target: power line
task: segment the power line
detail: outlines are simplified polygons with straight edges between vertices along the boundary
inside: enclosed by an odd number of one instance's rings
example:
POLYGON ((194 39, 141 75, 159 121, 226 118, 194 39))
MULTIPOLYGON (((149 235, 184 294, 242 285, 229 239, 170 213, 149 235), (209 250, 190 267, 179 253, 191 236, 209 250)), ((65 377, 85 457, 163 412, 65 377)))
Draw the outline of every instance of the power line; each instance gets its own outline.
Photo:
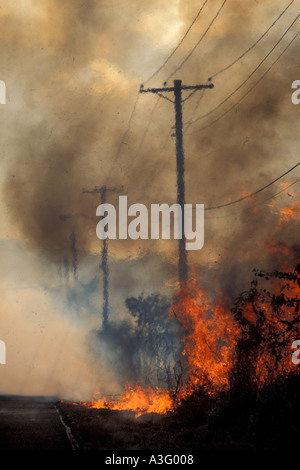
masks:
POLYGON ((137 158, 140 153, 142 147, 149 131, 150 126, 153 121, 154 114, 156 110, 161 99, 161 95, 160 97, 159 95, 151 111, 149 119, 146 127, 142 136, 142 138, 138 147, 135 154, 134 158, 132 158, 132 162, 134 162, 137 158))
MULTIPOLYGON (((164 64, 148 79, 145 83, 146 83, 156 75, 165 65, 174 54, 180 46, 191 29, 194 24, 198 19, 208 0, 205 1, 183 37, 179 43, 174 50, 166 60, 164 64)), ((223 3, 214 17, 208 27, 189 55, 185 58, 183 62, 174 72, 168 79, 180 69, 194 51, 200 44, 200 43, 206 35, 219 15, 221 11, 227 0, 224 0, 223 3)), ((140 151, 148 133, 153 117, 155 111, 159 101, 161 97, 162 98, 169 99, 166 97, 158 93, 159 97, 152 110, 150 116, 149 120, 136 153, 134 160, 136 159, 140 151)), ((113 168, 120 155, 122 144, 121 142, 117 156, 114 161, 113 168)), ((132 114, 133 116, 138 98, 137 99, 132 114)), ((131 115, 128 128, 129 129, 132 118, 131 115)), ((191 93, 186 99, 186 100, 190 98, 193 93, 191 93)), ((125 133, 127 137, 128 130, 125 133)), ((124 140, 124 136, 122 140, 124 140)))
MULTIPOLYGON (((221 70, 212 76, 215 76, 226 70, 243 57, 248 52, 255 47, 255 46, 267 33, 282 16, 285 12, 291 5, 295 1, 293 0, 281 13, 277 18, 261 37, 246 51, 235 61, 224 69, 221 70)), ((113 166, 119 157, 123 143, 127 136, 128 135, 133 116, 135 112, 138 100, 139 95, 138 93, 131 115, 129 119, 128 126, 125 132, 116 157, 113 166)), ((249 79, 267 58, 273 51, 284 37, 296 21, 300 15, 299 14, 279 40, 267 55, 258 66, 252 73, 243 83, 238 89, 240 89, 242 85, 248 81, 249 79)), ((227 0, 225 0, 207 29, 198 42, 194 47, 190 54, 185 59, 177 70, 186 62, 192 53, 199 44, 210 28, 220 12, 227 0)), ((149 121, 145 131, 143 135, 142 140, 138 148, 137 154, 140 150, 144 141, 152 121, 153 115, 159 100, 159 97, 151 113, 149 121)), ((299 33, 299 31, 294 38, 267 71, 254 86, 258 84, 270 69, 276 63, 291 44, 295 40, 299 33)), ((206 1, 199 11, 196 17, 186 33, 185 37, 200 14, 205 5, 206 1)), ((224 207, 227 205, 233 204, 251 196, 253 196, 249 195, 236 201, 219 206, 224 207)), ((254 88, 253 86, 246 94, 242 99, 254 88)), ((203 116, 192 122, 192 123, 197 121, 204 116, 203 116)), ((206 208, 206 210, 211 210, 215 208, 206 208)), ((257 192, 259 192, 266 188, 263 188, 257 192)), ((273 184, 276 180, 269 184, 273 184)), ((237 90, 230 95, 234 94, 237 90)), ((257 194, 256 191, 253 195, 257 194)), ((283 174, 280 178, 284 176, 283 174)), ((178 50, 179 44, 177 48, 178 50)), ((225 101, 227 101, 228 97, 225 101)), ((221 106, 222 102, 219 106, 221 106)), ((190 122, 187 124, 191 124, 190 122)))
MULTIPOLYGON (((212 75, 211 76, 210 78, 212 79, 223 73, 228 70, 237 63, 248 54, 251 50, 255 48, 258 44, 269 32, 281 18, 288 9, 294 2, 294 0, 292 0, 267 29, 252 45, 237 58, 232 62, 228 65, 212 75)), ((186 123, 188 129, 192 123, 193 118, 200 103, 200 101, 195 107, 190 118, 190 119, 187 124, 186 123)), ((203 90, 203 95, 205 92, 205 90, 203 90)))
POLYGON ((288 174, 298 167, 300 164, 300 162, 299 162, 287 171, 269 183, 254 192, 244 196, 234 201, 229 202, 227 203, 214 206, 208 207, 205 208, 206 211, 211 210, 219 209, 225 207, 236 204, 252 197, 263 191, 288 174))
MULTIPOLYGON (((295 40, 300 33, 300 31, 299 30, 296 34, 285 48, 281 53, 271 65, 264 73, 256 83, 242 96, 240 100, 224 113, 216 119, 207 125, 195 131, 188 133, 184 132, 185 135, 192 135, 201 131, 209 127, 219 120, 227 114, 233 109, 240 104, 245 97, 262 81, 265 76, 280 59, 295 40)), ((203 96, 206 90, 204 89, 203 89, 200 95, 199 100, 203 99, 203 96)), ((187 124, 188 128, 191 124, 190 122, 187 124)), ((154 171, 153 178, 154 179, 156 171, 155 173, 154 171)), ((198 103, 196 106, 200 103, 198 101, 198 103)))
MULTIPOLYGON (((109 172, 107 176, 107 180, 109 178, 117 162, 121 155, 122 147, 126 142, 131 126, 133 119, 137 106, 140 95, 140 93, 138 92, 131 114, 129 118, 127 127, 124 133, 118 148, 116 155, 112 164, 109 172)), ((139 154, 149 131, 149 129, 153 119, 154 113, 158 105, 160 99, 159 96, 157 101, 154 105, 151 111, 149 119, 143 134, 139 145, 135 153, 134 159, 132 157, 132 163, 137 158, 139 154)))
MULTIPOLYGON (((181 45, 199 17, 205 6, 208 1, 209 0, 205 0, 191 24, 182 38, 178 44, 162 65, 146 80, 145 84, 158 74, 161 69, 165 67, 165 66, 181 45)), ((120 156, 123 144, 124 144, 129 132, 131 125, 136 109, 140 93, 138 92, 134 106, 129 119, 127 128, 120 143, 119 147, 113 162, 108 177, 110 175, 118 160, 120 156)), ((138 148, 136 152, 135 159, 136 159, 140 151, 148 133, 153 117, 154 113, 156 109, 160 98, 169 99, 163 95, 159 95, 159 97, 153 108, 151 112, 150 117, 138 148)), ((205 34, 209 31, 207 30, 205 34)))
MULTIPOLYGON (((209 0, 205 0, 198 12, 196 16, 189 27, 179 43, 159 69, 154 72, 151 77, 149 77, 145 83, 146 83, 155 76, 159 73, 159 72, 166 64, 175 53, 183 42, 186 37, 193 26, 199 17, 205 6, 208 1, 209 0)), ((162 94, 157 93, 159 97, 153 108, 146 128, 139 146, 136 153, 135 158, 137 157, 148 133, 150 125, 152 121, 154 113, 158 104, 160 98, 167 99, 168 101, 172 101, 162 94)), ((193 50, 190 54, 190 56, 193 52, 199 45, 202 40, 208 32, 214 22, 218 16, 227 0, 224 0, 224 2, 211 22, 209 26, 196 45, 193 50)), ((192 96, 193 92, 186 98, 186 100, 192 96)), ((181 68, 182 64, 174 73, 181 68)), ((188 60, 188 56, 184 61, 188 60)), ((171 78, 172 74, 169 78, 171 78)))
MULTIPOLYGON (((159 162, 156 163, 153 167, 151 173, 150 171, 148 177, 152 184, 155 180, 156 182, 156 177, 157 173, 161 173, 167 164, 169 160, 170 159, 164 160, 163 157, 165 156, 168 146, 168 144, 170 137, 174 137, 173 130, 171 130, 167 135, 167 137, 164 142, 163 146, 162 146, 159 154, 160 156, 159 162)), ((140 195, 141 200, 145 195, 151 186, 152 186, 150 182, 150 185, 144 186, 143 189, 142 193, 140 195)))
MULTIPOLYGON (((295 40, 300 33, 300 31, 299 30, 296 34, 285 48, 271 65, 264 73, 256 83, 242 96, 240 100, 236 103, 229 109, 212 122, 198 130, 188 133, 184 132, 185 135, 192 135, 201 131, 209 127, 225 116, 227 114, 233 109, 240 104, 251 91, 262 81, 265 76, 273 67, 280 59, 295 40)), ((204 88, 199 96, 198 104, 197 102, 196 106, 200 105, 199 104, 199 103, 203 98, 203 96, 206 90, 204 88)), ((187 123, 187 128, 191 125, 191 121, 187 123)), ((154 172, 153 179, 154 179, 155 174, 154 172)))
POLYGON ((197 20, 198 19, 208 0, 205 0, 203 4, 187 30, 180 41, 160 67, 143 83, 147 83, 157 75, 166 65, 176 52, 182 44, 190 31, 197 20))
MULTIPOLYGON (((259 206, 265 203, 270 200, 274 199, 275 198, 283 192, 287 191, 286 190, 300 182, 300 178, 297 179, 297 180, 292 183, 291 183, 283 189, 269 197, 263 200, 256 203, 256 206, 259 206)), ((218 216, 206 217, 206 219, 226 218, 229 217, 238 215, 242 212, 240 211, 238 212, 236 212, 229 214, 218 216)))
MULTIPOLYGON (((102 255, 102 260, 100 266, 98 266, 102 269, 103 275, 103 296, 102 319, 102 328, 106 331, 109 325, 108 321, 109 311, 109 297, 108 280, 109 276, 108 259, 108 255, 107 240, 104 236, 103 240, 102 255)), ((81 192, 94 195, 100 195, 100 203, 105 205, 106 201, 107 192, 121 192, 124 190, 123 186, 117 187, 108 187, 104 185, 100 187, 95 187, 94 189, 90 190, 83 189, 81 192)))
MULTIPOLYGON (((205 88, 214 88, 213 84, 205 85, 182 85, 181 80, 174 80, 174 87, 152 88, 145 89, 142 85, 139 93, 151 93, 155 94, 168 93, 172 93, 174 96, 176 143, 176 165, 177 187, 177 202, 182 209, 183 209, 185 202, 185 190, 184 167, 183 133, 182 132, 182 92, 184 91, 201 90, 205 88)), ((182 288, 188 277, 188 271, 187 256, 185 242, 184 217, 183 219, 181 215, 182 236, 179 238, 178 251, 178 272, 180 284, 182 288)))
MULTIPOLYGON (((198 133, 203 130, 206 129, 216 123, 241 103, 253 90, 264 78, 267 74, 276 64, 299 35, 300 31, 299 30, 296 34, 281 53, 263 74, 259 79, 240 99, 227 110, 211 122, 208 124, 192 132, 185 134, 188 135, 192 135, 198 133)), ((197 121, 190 121, 186 124, 190 127, 192 123, 197 121)))
POLYGON ((127 127, 124 133, 118 148, 118 150, 116 154, 110 170, 108 176, 109 177, 115 166, 117 162, 120 157, 123 145, 125 144, 129 133, 134 115, 136 111, 137 106, 140 95, 141 94, 137 93, 136 99, 128 121, 127 127))
MULTIPOLYGON (((215 21, 219 15, 227 0, 224 0, 222 4, 218 10, 216 14, 210 23, 208 27, 192 50, 176 70, 169 76, 167 80, 173 76, 184 64, 189 58, 197 47, 199 46, 201 42, 209 31, 215 21)), ((160 98, 167 98, 161 94, 157 93, 159 95, 158 99, 153 108, 151 113, 150 118, 144 133, 140 144, 137 151, 134 159, 136 159, 139 153, 147 135, 151 123, 153 118, 153 115, 160 98)), ((179 44, 176 49, 180 46, 193 25, 200 15, 204 7, 208 0, 204 2, 198 13, 179 44)), ((189 99, 194 93, 192 91, 189 96, 185 100, 189 99)), ((156 72, 146 81, 148 82, 156 73, 156 72)), ((158 73, 159 69, 157 72, 158 73)))
MULTIPOLYGON (((156 111, 161 100, 162 96, 158 96, 156 101, 153 107, 152 107, 148 121, 145 127, 139 144, 135 151, 135 155, 131 158, 130 163, 132 167, 134 164, 141 152, 144 143, 146 139, 149 132, 150 127, 153 121, 154 116, 155 112, 156 111)), ((115 159, 115 163, 114 164, 116 163, 117 159, 115 159)), ((121 155, 119 154, 118 158, 121 155)), ((125 138, 121 139, 124 140, 124 139, 125 138)), ((137 104, 137 99, 136 102, 137 104)))
POLYGON ((206 90, 204 88, 201 93, 200 93, 197 101, 192 111, 192 113, 189 121, 184 125, 185 129, 184 134, 186 134, 186 132, 189 128, 191 126, 191 122, 204 96, 206 90))
POLYGON ((172 78, 183 66, 189 59, 196 49, 200 44, 207 34, 211 28, 213 24, 219 15, 221 11, 225 5, 227 1, 228 0, 224 0, 222 4, 218 10, 216 14, 205 31, 197 42, 188 54, 182 61, 178 67, 170 74, 166 80, 167 83, 171 77, 172 78))
POLYGON ((260 62, 246 79, 232 92, 222 101, 216 106, 212 109, 206 113, 199 117, 190 123, 192 124, 208 116, 218 109, 224 104, 235 94, 243 87, 256 72, 267 59, 287 34, 292 27, 298 19, 300 15, 300 13, 299 13, 284 33, 276 43, 260 62))
POLYGON ((258 202, 257 205, 259 205, 263 204, 268 201, 272 199, 273 199, 279 195, 283 192, 284 192, 289 188, 293 186, 299 182, 300 180, 300 178, 297 179, 297 180, 292 183, 291 183, 288 185, 283 189, 271 196, 267 198, 262 201, 258 202))
POLYGON ((251 50, 255 48, 260 41, 264 38, 280 19, 288 9, 294 2, 296 0, 292 0, 287 6, 280 14, 260 37, 245 51, 236 59, 228 65, 211 76, 211 80, 212 79, 231 68, 233 66, 248 54, 251 50))

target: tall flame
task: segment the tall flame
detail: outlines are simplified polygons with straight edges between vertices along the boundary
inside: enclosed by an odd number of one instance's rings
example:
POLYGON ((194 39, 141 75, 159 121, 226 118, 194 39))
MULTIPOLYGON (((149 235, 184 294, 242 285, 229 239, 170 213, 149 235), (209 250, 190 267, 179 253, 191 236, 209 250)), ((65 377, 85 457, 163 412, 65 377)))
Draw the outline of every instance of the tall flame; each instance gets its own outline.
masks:
POLYGON ((298 330, 298 321, 300 290, 300 266, 292 273, 278 273, 269 279, 268 275, 260 273, 257 275, 271 285, 270 290, 258 288, 258 282, 253 282, 252 288, 242 296, 231 310, 224 299, 212 302, 199 285, 193 272, 184 289, 179 289, 169 310, 169 314, 177 318, 185 332, 183 340, 183 355, 185 370, 184 382, 175 392, 151 387, 129 386, 118 400, 95 399, 86 406, 97 408, 108 408, 116 410, 132 410, 136 416, 150 412, 164 414, 172 410, 181 402, 200 389, 213 398, 221 392, 229 391, 234 373, 248 376, 250 383, 260 387, 279 377, 286 377, 293 369, 291 358, 291 345, 298 330))
POLYGON ((183 292, 179 292, 176 303, 171 307, 171 311, 176 317, 185 330, 183 355, 185 359, 187 378, 186 383, 181 393, 181 397, 186 397, 194 390, 200 387, 204 387, 211 396, 229 388, 230 372, 235 360, 235 352, 239 331, 238 327, 233 318, 224 300, 217 302, 215 306, 209 301, 204 291, 198 284, 193 274, 183 292))
POLYGON ((154 412, 160 414, 164 414, 174 409, 176 404, 190 395, 198 387, 204 387, 209 394, 213 395, 223 390, 228 389, 230 372, 234 361, 236 344, 239 331, 230 312, 223 303, 214 306, 208 300, 203 289, 198 286, 195 276, 192 276, 184 288, 178 292, 169 312, 170 316, 175 316, 185 330, 183 356, 185 364, 185 371, 186 377, 183 385, 176 395, 166 389, 159 389, 148 386, 144 388, 138 385, 134 386, 128 386, 125 391, 118 400, 109 400, 105 398, 95 399, 87 406, 95 408, 108 408, 116 410, 131 410, 138 416, 143 413, 154 412))

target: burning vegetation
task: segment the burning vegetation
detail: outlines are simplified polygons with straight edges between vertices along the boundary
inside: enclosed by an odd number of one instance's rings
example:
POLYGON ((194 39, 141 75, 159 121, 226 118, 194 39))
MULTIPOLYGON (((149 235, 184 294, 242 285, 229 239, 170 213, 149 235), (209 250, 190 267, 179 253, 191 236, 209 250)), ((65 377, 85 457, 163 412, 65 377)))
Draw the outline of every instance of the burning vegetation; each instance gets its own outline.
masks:
MULTIPOLYGON (((85 405, 91 408, 108 408, 114 410, 131 410, 137 416, 146 413, 165 414, 172 411, 185 409, 187 403, 193 402, 193 412, 205 403, 216 403, 221 397, 229 399, 237 394, 251 396, 262 395, 266 389, 279 381, 283 383, 298 375, 298 370, 291 360, 291 344, 300 337, 299 325, 300 275, 300 264, 293 269, 270 272, 254 270, 254 276, 249 290, 242 293, 230 308, 229 303, 220 292, 212 303, 193 274, 184 289, 178 291, 168 311, 169 317, 176 319, 182 329, 181 371, 177 370, 173 381, 168 381, 169 387, 161 388, 153 386, 149 383, 145 385, 127 386, 125 391, 120 397, 111 399, 95 396, 93 400, 85 405)), ((134 299, 127 301, 133 309, 134 299)), ((150 341, 156 343, 153 335, 150 341)), ((144 327, 149 319, 143 321, 144 327)))
POLYGON ((270 210, 280 218, 278 224, 279 226, 285 222, 288 222, 292 220, 300 220, 300 208, 298 198, 300 191, 294 192, 289 189, 292 184, 288 182, 282 182, 280 185, 282 189, 281 190, 287 197, 291 199, 290 203, 286 205, 286 203, 283 207, 279 207, 273 199, 269 205, 270 210), (296 197, 297 195, 297 199, 293 201, 296 197))

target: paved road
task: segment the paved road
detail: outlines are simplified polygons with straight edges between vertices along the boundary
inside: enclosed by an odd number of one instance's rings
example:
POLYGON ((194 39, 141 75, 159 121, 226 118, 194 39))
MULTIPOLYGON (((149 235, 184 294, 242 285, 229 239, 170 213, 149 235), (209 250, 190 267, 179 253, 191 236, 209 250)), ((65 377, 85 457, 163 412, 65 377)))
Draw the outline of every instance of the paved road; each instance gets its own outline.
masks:
POLYGON ((0 397, 0 450, 72 450, 72 446, 66 432, 66 430, 55 407, 55 401, 50 399, 19 397, 0 397))

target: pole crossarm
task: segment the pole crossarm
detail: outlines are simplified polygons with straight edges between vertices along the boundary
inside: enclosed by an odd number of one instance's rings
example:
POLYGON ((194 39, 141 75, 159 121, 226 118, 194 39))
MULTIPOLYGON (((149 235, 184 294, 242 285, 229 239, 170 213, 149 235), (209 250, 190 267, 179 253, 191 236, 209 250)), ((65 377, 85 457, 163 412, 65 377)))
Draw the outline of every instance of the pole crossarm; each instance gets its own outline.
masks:
POLYGON ((67 220, 73 218, 90 218, 90 217, 84 214, 79 213, 75 213, 73 214, 63 214, 59 216, 60 220, 66 221, 67 220))
POLYGON ((108 187, 104 185, 100 187, 95 187, 95 188, 91 190, 84 189, 83 188, 82 193, 95 194, 101 194, 105 193, 109 191, 114 192, 121 192, 125 189, 124 188, 123 186, 115 187, 108 187))
POLYGON ((184 160, 183 137, 182 107, 183 103, 192 96, 197 90, 210 89, 214 88, 213 82, 205 85, 182 85, 182 80, 174 80, 174 87, 152 88, 144 89, 143 85, 140 86, 140 93, 150 93, 157 94, 170 101, 175 105, 175 119, 176 141, 176 161, 177 183, 177 202, 182 209, 182 236, 179 240, 178 247, 178 270, 180 286, 183 289, 188 278, 188 271, 187 254, 185 246, 185 232, 183 211, 185 202, 184 160), (170 92, 174 93, 174 102, 161 94, 165 92, 170 92), (191 91, 185 100, 182 100, 182 91, 189 90, 191 91))
MULTIPOLYGON (((143 85, 141 85, 140 88, 139 92, 142 93, 147 93, 149 92, 154 93, 171 92, 175 92, 175 86, 173 87, 152 88, 150 88, 144 89, 143 85)), ((202 85, 196 85, 192 86, 186 85, 181 85, 181 90, 194 90, 209 89, 214 88, 214 86, 211 82, 210 84, 202 85)))
MULTIPOLYGON (((103 296, 102 319, 102 327, 105 331, 109 325, 109 282, 108 253, 107 240, 103 238, 102 253, 102 258, 101 263, 99 266, 103 272, 103 296)), ((83 188, 82 193, 93 194, 100 194, 101 204, 105 204, 107 192, 124 192, 124 186, 112 187, 107 187, 106 185, 102 185, 102 186, 94 188, 90 190, 84 189, 83 188)))

